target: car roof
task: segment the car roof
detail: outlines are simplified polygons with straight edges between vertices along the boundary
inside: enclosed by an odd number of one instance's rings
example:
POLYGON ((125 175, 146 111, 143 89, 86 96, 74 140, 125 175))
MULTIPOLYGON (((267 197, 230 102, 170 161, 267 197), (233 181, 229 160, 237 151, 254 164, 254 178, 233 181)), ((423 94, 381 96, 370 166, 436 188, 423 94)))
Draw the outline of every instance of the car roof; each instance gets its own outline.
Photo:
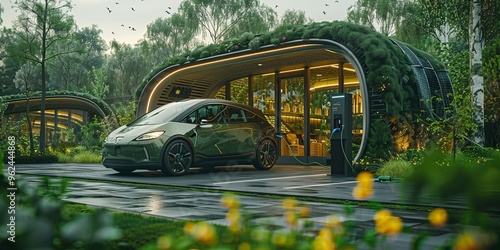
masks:
POLYGON ((258 114, 262 114, 262 110, 261 112, 260 110, 245 104, 240 103, 232 101, 221 99, 208 98, 204 99, 203 98, 199 99, 186 99, 178 101, 179 102, 185 102, 191 104, 192 102, 193 106, 195 104, 205 105, 212 104, 226 104, 246 109, 258 114))

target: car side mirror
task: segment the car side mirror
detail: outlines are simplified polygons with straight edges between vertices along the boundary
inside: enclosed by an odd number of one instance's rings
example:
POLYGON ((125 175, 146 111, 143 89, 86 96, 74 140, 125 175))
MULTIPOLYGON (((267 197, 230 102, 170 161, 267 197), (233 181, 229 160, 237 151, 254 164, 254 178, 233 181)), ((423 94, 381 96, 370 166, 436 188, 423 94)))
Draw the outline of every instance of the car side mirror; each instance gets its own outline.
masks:
POLYGON ((206 128, 210 128, 214 125, 208 123, 208 120, 204 119, 202 119, 200 125, 200 127, 206 128))

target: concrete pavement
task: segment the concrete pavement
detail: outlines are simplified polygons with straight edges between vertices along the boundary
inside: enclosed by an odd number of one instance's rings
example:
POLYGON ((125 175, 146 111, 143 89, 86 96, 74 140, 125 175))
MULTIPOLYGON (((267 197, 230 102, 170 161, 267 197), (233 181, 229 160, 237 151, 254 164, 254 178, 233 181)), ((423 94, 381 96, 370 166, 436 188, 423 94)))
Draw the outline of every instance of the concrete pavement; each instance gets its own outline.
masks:
MULTIPOLYGON (((97 181, 77 180, 72 181, 65 200, 93 206, 178 220, 201 220, 223 225, 227 224, 225 217, 226 209, 220 206, 220 199, 224 192, 209 192, 210 190, 282 195, 299 197, 315 197, 340 200, 352 200, 352 188, 356 185, 354 177, 329 176, 329 170, 321 167, 287 166, 277 166, 269 171, 259 171, 247 166, 236 166, 221 168, 208 173, 193 171, 184 177, 168 177, 158 172, 143 171, 126 175, 118 174, 97 164, 39 164, 35 165, 17 165, 16 171, 22 175, 18 178, 33 183, 39 182, 39 175, 91 179, 97 181), (165 185, 169 186, 154 188, 106 183, 98 180, 165 185), (173 187, 196 188, 205 188, 208 192, 183 189, 177 189, 173 187)), ((453 237, 455 225, 449 225, 441 229, 431 228, 427 221, 427 211, 394 210, 393 214, 403 218, 404 225, 411 228, 411 233, 402 233, 398 237, 387 240, 386 247, 393 249, 409 249, 413 238, 418 234, 424 232, 429 235, 422 249, 433 249, 453 237)), ((349 217, 345 215, 343 205, 331 203, 309 202, 299 202, 311 208, 311 215, 306 219, 315 223, 313 231, 318 230, 324 226, 327 216, 336 214, 343 221, 354 221, 359 229, 354 237, 361 237, 363 232, 374 227, 373 218, 375 211, 366 207, 354 206, 355 214, 349 217)), ((240 195, 240 200, 244 211, 250 214, 253 222, 278 230, 287 230, 283 218, 284 211, 281 207, 281 199, 266 198, 240 195)), ((390 203, 406 204, 400 193, 401 183, 375 183, 375 195, 373 200, 390 203)), ((461 204, 449 203, 453 207, 461 204)))

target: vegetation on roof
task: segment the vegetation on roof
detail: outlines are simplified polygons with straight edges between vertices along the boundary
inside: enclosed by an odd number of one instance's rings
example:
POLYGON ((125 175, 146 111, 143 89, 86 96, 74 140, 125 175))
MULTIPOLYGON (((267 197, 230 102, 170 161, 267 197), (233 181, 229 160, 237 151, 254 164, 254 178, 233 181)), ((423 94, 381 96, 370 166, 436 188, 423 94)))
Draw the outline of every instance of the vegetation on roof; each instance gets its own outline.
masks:
MULTIPOLYGON (((47 91, 47 97, 56 96, 67 96, 71 98, 76 97, 80 97, 88 100, 96 104, 100 108, 101 108, 105 115, 113 114, 113 112, 109 105, 101 99, 86 93, 70 91, 47 91)), ((4 102, 18 99, 22 99, 26 98, 26 94, 13 94, 15 95, 0 96, 0 100, 4 102)), ((41 98, 41 91, 30 93, 30 98, 41 98)))

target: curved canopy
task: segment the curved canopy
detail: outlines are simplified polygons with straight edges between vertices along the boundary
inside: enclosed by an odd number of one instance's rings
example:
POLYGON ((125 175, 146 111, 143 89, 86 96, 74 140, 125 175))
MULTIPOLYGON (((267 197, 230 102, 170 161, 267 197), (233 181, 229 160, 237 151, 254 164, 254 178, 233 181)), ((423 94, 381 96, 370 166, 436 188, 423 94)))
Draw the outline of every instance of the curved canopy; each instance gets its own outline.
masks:
MULTIPOLYGON (((73 109, 86 111, 92 114, 94 114, 102 118, 109 114, 94 102, 89 99, 83 97, 70 95, 54 95, 52 96, 46 96, 46 102, 45 109, 73 109)), ((29 105, 29 111, 41 111, 41 97, 31 97, 28 102, 26 98, 21 98, 11 99, 6 101, 7 105, 4 115, 8 115, 12 114, 23 113, 27 111, 27 105, 29 105)))

